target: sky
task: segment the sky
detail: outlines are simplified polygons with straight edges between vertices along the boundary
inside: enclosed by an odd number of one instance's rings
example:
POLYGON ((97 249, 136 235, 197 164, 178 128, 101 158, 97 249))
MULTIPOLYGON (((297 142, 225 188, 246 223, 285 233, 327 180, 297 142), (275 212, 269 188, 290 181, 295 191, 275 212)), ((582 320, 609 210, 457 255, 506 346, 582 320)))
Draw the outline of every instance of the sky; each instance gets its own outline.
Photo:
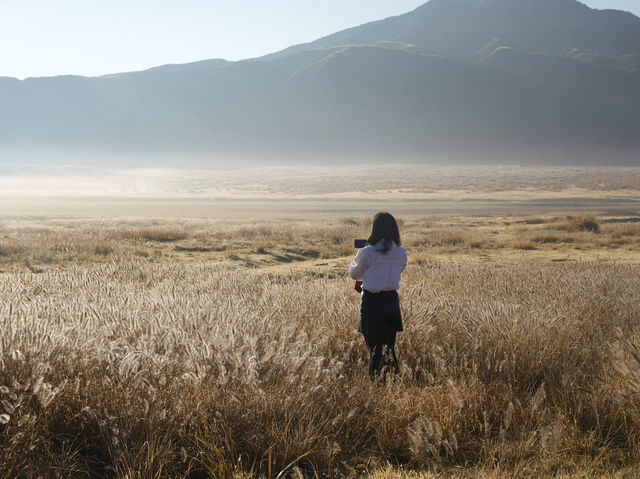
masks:
MULTIPOLYGON (((271 53, 295 44, 310 41, 349 27, 407 12, 422 4, 426 0, 0 0, 0 75, 20 78, 69 74, 91 76, 144 69, 169 63, 180 63, 215 58, 237 60, 271 53)), ((631 11, 640 17, 640 0, 584 0, 592 8, 613 8, 631 11)))

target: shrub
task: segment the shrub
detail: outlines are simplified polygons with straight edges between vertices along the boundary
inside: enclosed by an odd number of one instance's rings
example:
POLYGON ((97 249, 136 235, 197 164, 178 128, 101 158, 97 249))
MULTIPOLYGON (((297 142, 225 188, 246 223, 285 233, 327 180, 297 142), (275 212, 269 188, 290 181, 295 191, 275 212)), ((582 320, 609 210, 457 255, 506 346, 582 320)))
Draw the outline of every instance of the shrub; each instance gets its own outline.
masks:
POLYGON ((112 253, 115 251, 114 250, 113 246, 108 243, 104 242, 99 242, 99 243, 95 245, 94 252, 96 255, 107 256, 112 253))
POLYGON ((20 252, 20 247, 12 242, 3 242, 1 243, 0 244, 0 257, 6 256, 7 257, 15 255, 20 252))
POLYGON ((571 218, 567 226, 567 230, 571 232, 585 232, 600 233, 600 226, 594 216, 579 216, 577 217, 571 218))
POLYGON ((167 242, 174 242, 188 238, 188 234, 181 230, 173 228, 156 228, 153 227, 149 228, 145 228, 122 232, 118 236, 125 239, 130 239, 144 241, 167 242))

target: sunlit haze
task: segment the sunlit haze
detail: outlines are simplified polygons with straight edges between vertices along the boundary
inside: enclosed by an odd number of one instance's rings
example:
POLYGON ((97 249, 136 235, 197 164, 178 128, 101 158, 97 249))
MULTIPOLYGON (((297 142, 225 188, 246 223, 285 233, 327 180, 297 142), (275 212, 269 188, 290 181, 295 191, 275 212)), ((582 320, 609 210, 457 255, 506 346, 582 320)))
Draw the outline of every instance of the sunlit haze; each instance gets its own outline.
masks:
MULTIPOLYGON (((20 78, 66 74, 93 76, 109 73, 138 70, 169 63, 180 63, 213 58, 235 60, 267 54, 297 43, 306 42, 342 29, 410 11, 424 2, 420 0, 329 0, 322 2, 283 0, 246 0, 242 2, 194 0, 179 2, 164 0, 111 1, 85 0, 68 0, 56 2, 45 0, 5 0, 0 3, 0 45, 0 75, 20 78)), ((588 0, 587 5, 596 8, 614 8, 631 11, 640 16, 640 2, 636 0, 588 0)))

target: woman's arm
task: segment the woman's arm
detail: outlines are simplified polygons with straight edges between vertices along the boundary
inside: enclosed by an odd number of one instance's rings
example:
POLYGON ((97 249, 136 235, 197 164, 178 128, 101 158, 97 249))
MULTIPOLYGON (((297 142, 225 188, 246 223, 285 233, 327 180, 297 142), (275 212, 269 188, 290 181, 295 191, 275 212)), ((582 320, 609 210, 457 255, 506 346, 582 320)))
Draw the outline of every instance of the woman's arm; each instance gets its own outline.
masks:
POLYGON ((362 277, 367 266, 367 256, 363 247, 358 252, 355 258, 349 267, 349 274, 351 278, 358 281, 362 280, 362 277))

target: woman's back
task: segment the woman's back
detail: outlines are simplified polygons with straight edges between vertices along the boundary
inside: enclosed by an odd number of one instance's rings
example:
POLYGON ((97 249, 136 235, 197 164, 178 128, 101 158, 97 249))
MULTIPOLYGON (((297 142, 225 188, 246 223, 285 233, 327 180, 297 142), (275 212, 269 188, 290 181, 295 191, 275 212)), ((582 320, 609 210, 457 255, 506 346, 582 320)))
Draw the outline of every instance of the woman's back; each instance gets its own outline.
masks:
POLYGON ((398 290, 400 281, 401 274, 407 263, 407 256, 405 250, 393 241, 389 250, 385 253, 381 244, 366 247, 359 250, 354 260, 349 267, 349 272, 351 277, 356 280, 363 281, 363 289, 375 293, 382 291, 391 291, 398 290))

